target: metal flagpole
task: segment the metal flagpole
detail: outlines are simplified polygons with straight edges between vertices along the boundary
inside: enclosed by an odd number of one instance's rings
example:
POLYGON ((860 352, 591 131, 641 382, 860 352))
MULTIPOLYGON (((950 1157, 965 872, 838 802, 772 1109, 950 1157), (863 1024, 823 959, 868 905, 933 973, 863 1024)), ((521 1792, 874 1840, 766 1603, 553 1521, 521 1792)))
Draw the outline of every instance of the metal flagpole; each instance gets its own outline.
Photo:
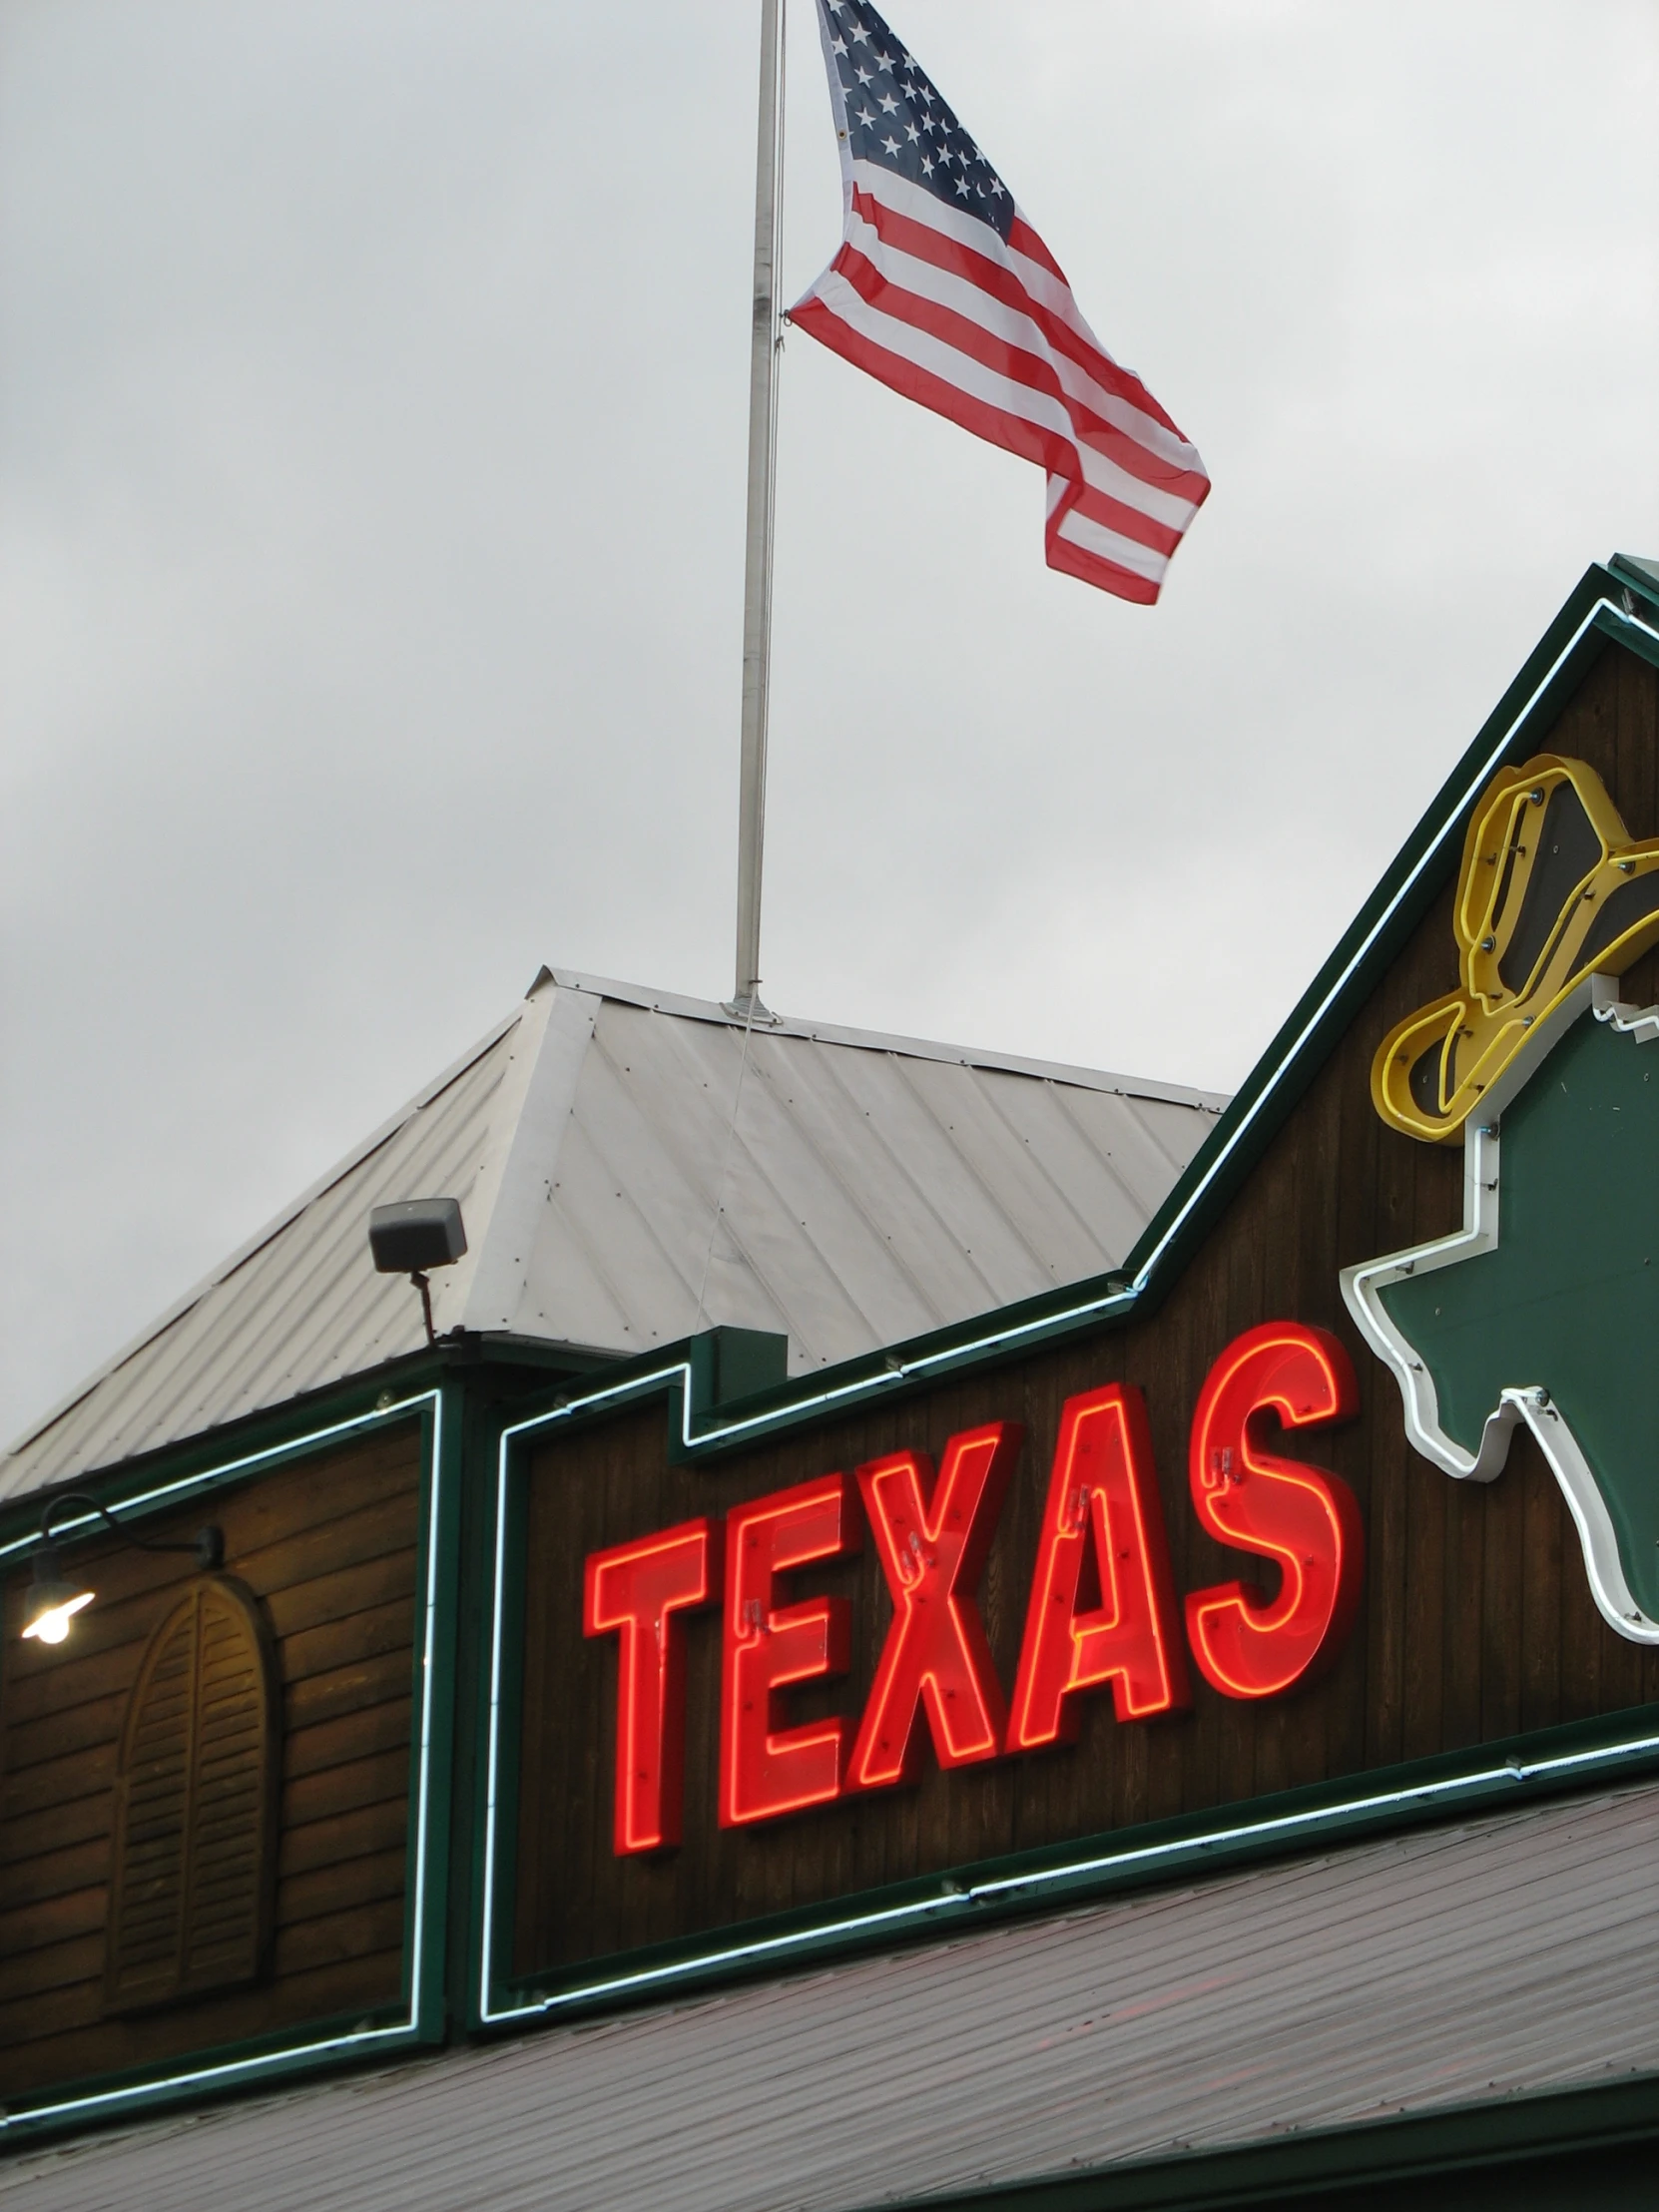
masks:
POLYGON ((780 0, 762 0, 762 19, 749 441, 735 1008, 750 1017, 766 1011, 760 1001, 760 937, 769 694, 779 327, 777 267, 781 209, 783 44, 780 0))

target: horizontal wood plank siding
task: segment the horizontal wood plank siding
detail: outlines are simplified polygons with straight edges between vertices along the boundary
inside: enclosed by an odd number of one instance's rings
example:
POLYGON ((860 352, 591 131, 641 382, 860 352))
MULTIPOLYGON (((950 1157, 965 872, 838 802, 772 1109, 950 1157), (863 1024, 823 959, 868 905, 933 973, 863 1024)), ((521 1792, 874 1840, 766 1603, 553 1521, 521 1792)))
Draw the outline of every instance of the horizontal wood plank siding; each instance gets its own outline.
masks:
POLYGON ((265 1976, 248 1989, 183 2001, 130 2020, 104 2017, 103 1981, 114 1778, 126 1706, 150 1633, 191 1578, 190 1562, 91 1543, 73 1547, 72 1564, 99 1593, 66 1646, 46 1651, 17 1637, 27 1572, 5 1586, 0 1720, 0 2099, 269 2032, 315 2017, 396 2004, 401 1988, 420 1468, 419 1428, 410 1422, 330 1455, 299 1461, 145 1527, 145 1534, 185 1540, 208 1518, 225 1531, 227 1570, 254 1592, 276 1637, 281 1745, 275 1933, 265 1976))
MULTIPOLYGON (((1491 1485, 1456 1484, 1407 1448, 1395 1382, 1359 1340, 1340 1299, 1340 1268, 1456 1228, 1461 1220, 1461 1147, 1424 1147, 1381 1125, 1370 1100, 1370 1060, 1388 1026, 1455 982, 1449 887, 1421 924, 1162 1308, 1152 1317, 827 1423, 717 1463, 670 1466, 660 1401, 549 1440, 536 1450, 528 1489, 526 1626, 513 1968, 529 1976, 985 1858, 1217 1806, 1659 1699, 1659 1656, 1618 1637, 1596 1614, 1567 1510, 1530 1437, 1517 1432, 1505 1474, 1491 1485), (1249 1566, 1202 1531, 1187 1498, 1187 1427, 1207 1369, 1236 1334, 1276 1317, 1332 1328, 1352 1351, 1363 1393, 1360 1421, 1293 1447, 1347 1479, 1362 1505, 1369 1555, 1363 1611, 1337 1668, 1322 1681, 1266 1704, 1231 1702, 1195 1678, 1192 1713, 1119 1727, 1106 1694, 1087 1699, 1076 1745, 941 1775, 928 1756, 920 1782, 735 1833, 716 1825, 719 1612, 689 1615, 685 1843, 666 1857, 618 1859, 611 1849, 616 1640, 580 1636, 583 1560, 589 1551, 903 1447, 938 1453, 950 1433, 997 1417, 1023 1422, 1027 1439, 983 1581, 981 1610, 1003 1685, 1012 1684, 1060 1408, 1068 1395, 1117 1380, 1146 1392, 1177 1592, 1231 1580, 1249 1566)), ((1611 649, 1592 668, 1547 743, 1598 768, 1635 836, 1659 835, 1659 677, 1611 649)), ((890 1614, 872 1545, 856 1560, 795 1578, 800 1594, 844 1593, 854 1601, 851 1677, 793 1697, 796 1718, 860 1711, 890 1614)), ((1625 997, 1659 998, 1659 954, 1628 974, 1625 997)))

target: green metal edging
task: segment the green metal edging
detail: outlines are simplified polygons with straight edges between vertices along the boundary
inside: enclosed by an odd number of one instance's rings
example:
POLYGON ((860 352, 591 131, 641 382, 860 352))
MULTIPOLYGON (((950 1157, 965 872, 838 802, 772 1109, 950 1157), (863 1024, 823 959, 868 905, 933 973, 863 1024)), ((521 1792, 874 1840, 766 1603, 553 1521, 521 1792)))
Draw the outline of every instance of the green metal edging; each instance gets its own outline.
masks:
MULTIPOLYGON (((39 1486, 0 1504, 0 1571, 39 1542, 40 1513, 53 1497, 68 1489, 83 1490, 111 1508, 138 1515, 169 1509, 199 1490, 210 1492, 273 1470, 292 1459, 311 1455, 323 1442, 347 1436, 390 1418, 439 1387, 447 1363, 427 1350, 329 1387, 174 1444, 39 1486)), ((94 1522, 85 1518, 60 1524, 70 1539, 94 1522)))
POLYGON ((1533 749, 1527 733, 1538 716, 1550 714, 1611 638, 1648 659, 1659 659, 1659 607, 1644 604, 1638 613, 1632 594, 1605 568, 1592 565, 1449 775, 1395 857, 1125 1262, 1125 1272, 1138 1288, 1167 1287, 1219 1209, 1243 1180, 1314 1077, 1388 963, 1457 868, 1465 829, 1481 794, 1499 767, 1533 749), (1230 1171, 1220 1187, 1212 1171, 1225 1155, 1230 1171), (1212 1199, 1201 1215, 1192 1202, 1199 1193, 1212 1199), (1260 1112, 1270 1097, 1275 1111, 1260 1112))
MULTIPOLYGON (((996 1364, 1065 1338, 1126 1323, 1156 1305, 1287 1117, 1385 966, 1454 870, 1469 814, 1498 766, 1530 748, 1529 729, 1581 676, 1611 637, 1659 661, 1659 611, 1600 567, 1591 567, 1444 785, 1441 792, 1140 1240, 1123 1271, 1026 1302, 781 1386, 723 1401, 717 1380, 723 1362, 704 1336, 573 1383, 501 1428, 496 1482, 492 1640, 481 1720, 487 1751, 472 1838, 476 1868, 466 2018, 477 2027, 540 2013, 551 2004, 621 1998, 644 1982, 666 1985, 695 1969, 675 1964, 614 1977, 597 1989, 498 2006, 512 1881, 510 1815, 516 1780, 517 1697, 519 1578, 507 1565, 521 1548, 507 1540, 527 1448, 567 1423, 599 1418, 660 1396, 667 1401, 671 1460, 711 1457, 861 1406, 880 1394, 911 1393, 965 1368, 996 1364)), ((799 1955, 825 1941, 886 1939, 958 1912, 960 1899, 935 1897, 873 1905, 828 1932, 778 1932, 736 1953, 753 1961, 799 1955)))
MULTIPOLYGON (((491 1678, 484 1717, 488 1748, 476 1839, 479 1871, 468 2018, 476 2027, 635 1997, 727 1971, 753 1970, 848 1943, 894 1940, 923 1927, 953 1926, 1012 1887, 1056 1896, 1069 1884, 1098 1885, 1126 1861, 1116 1848, 1085 1868, 1053 1870, 1016 1885, 977 1876, 919 1896, 883 1892, 798 1926, 748 1930, 738 1944, 702 1941, 656 1962, 638 1954, 617 1971, 527 1998, 508 1994, 501 1977, 512 1895, 510 1797, 516 1781, 517 1635, 508 1635, 509 1613, 523 1602, 508 1536, 529 1446, 566 1423, 595 1418, 662 1396, 669 1402, 671 1459, 686 1460, 742 1447, 900 1389, 907 1393, 961 1368, 1009 1359, 1057 1338, 1122 1322, 1157 1302, 1267 1146, 1399 946, 1452 875, 1469 816, 1497 767, 1531 749, 1530 730, 1583 675, 1611 637, 1659 655, 1659 610, 1592 566, 1462 758, 1392 864, 1131 1254, 1123 1272, 996 1312, 797 1382, 724 1403, 712 1380, 720 1364, 697 1339, 607 1372, 501 1429, 496 1487, 491 1678)), ((1214 1858, 1265 1833, 1259 1808, 1245 1826, 1131 1854, 1174 1870, 1184 1849, 1214 1858)), ((1297 1835, 1372 1818, 1377 1798, 1351 1794, 1326 1810, 1286 1817, 1297 1835)), ((1425 1793, 1432 1804, 1513 1786, 1519 1771, 1492 1775, 1476 1769, 1425 1793)), ((1384 1818, 1404 1818, 1394 1791, 1384 1818)))
POLYGON ((711 1392, 692 1340, 608 1369, 589 1385, 566 1387, 542 1412, 515 1423, 513 1433, 603 1414, 659 1391, 671 1399, 670 1450, 674 1459, 713 1456, 863 1405, 873 1397, 908 1392, 963 1371, 997 1364, 1082 1333, 1125 1323, 1153 1312, 1278 1132, 1395 953, 1455 871, 1468 819, 1497 768, 1533 749, 1529 733, 1538 716, 1549 714, 1611 641, 1659 666, 1659 607, 1652 592, 1638 600, 1625 575, 1592 565, 1466 751, 1362 909, 1202 1145, 1119 1270, 970 1319, 768 1390, 725 1402, 711 1392))
POLYGON ((506 1928, 495 1930, 488 1969, 474 1974, 467 2025, 484 2031, 662 1999, 759 1974, 781 1973, 917 1939, 959 1936, 1010 1917, 1061 1911, 1150 1888, 1334 1847, 1475 1813, 1490 1814, 1575 1790, 1625 1783, 1659 1772, 1659 1706, 1612 1718, 1576 1723, 1487 1746, 1233 1805, 1181 1820, 1152 1824, 955 1869, 835 1900, 803 1912, 750 1921, 691 1939, 589 1961, 576 1973, 533 1975, 513 1984, 500 1972, 506 1928))
MULTIPOLYGON (((501 1632, 522 1600, 521 1578, 503 1574, 516 1447, 535 1433, 661 1395, 670 1401, 674 1456, 707 1457, 981 1367, 1151 1311, 1278 1131, 1369 990, 1454 869, 1462 829, 1483 785, 1610 639, 1659 666, 1659 613, 1652 584, 1622 567, 1590 568, 1261 1061, 1180 1179, 1121 1271, 934 1333, 797 1383, 724 1397, 707 1339, 585 1377, 545 1346, 503 1338, 449 1342, 221 1431, 84 1479, 104 1502, 142 1514, 275 1468, 430 1400, 438 1431, 423 1489, 425 1607, 417 1691, 428 1717, 424 1761, 425 1855, 406 1921, 407 2019, 312 2022, 307 2043, 291 2035, 219 2051, 213 2061, 89 2086, 87 2095, 0 2114, 0 2143, 303 2073, 442 2037, 450 1824, 444 1809, 452 1771, 464 1379, 484 1368, 563 1371, 559 1397, 500 1432, 490 1605, 496 1637, 480 1692, 480 1733, 492 1747, 486 1784, 471 1796, 476 1884, 464 2005, 471 2024, 485 2027, 620 2003, 1031 1911, 1495 1805, 1653 1769, 1659 1762, 1659 1724, 1619 1740, 1566 1748, 1567 1730, 1425 1768, 1396 1768, 1352 1784, 1265 1801, 1171 1831, 1146 1829, 871 1894, 791 1922, 749 1923, 741 1944, 629 1955, 630 1973, 493 2009, 501 1984, 484 1952, 489 1883, 507 1872, 516 1763, 498 1758, 516 1713, 518 1636, 504 1658, 501 1632), (295 1417, 313 1421, 331 1405, 342 1417, 295 1434, 295 1417)), ((0 1510, 0 1565, 23 1555, 35 1542, 46 1489, 0 1510)), ((1087 2203, 1201 2201, 1113 2194, 1087 2203)))
MULTIPOLYGON (((411 1761, 409 1816, 414 1866, 406 1886, 402 2005, 320 2018, 276 2033, 66 2086, 0 2110, 0 2146, 85 2128, 442 2040, 447 2030, 444 1957, 449 1776, 453 1750, 453 1680, 462 1408, 458 1389, 437 1385, 208 1468, 192 1467, 168 1483, 154 1466, 129 1479, 137 1498, 122 1496, 122 1485, 104 1485, 107 1502, 136 1511, 161 1511, 185 1496, 208 1495, 325 1450, 342 1437, 418 1419, 423 1439, 412 1688, 422 1727, 411 1761)), ((33 1534, 0 1547, 0 1561, 35 1542, 33 1534)), ((64 1524, 71 1539, 80 1522, 64 1524)))
POLYGON ((414 1656, 414 1708, 420 1715, 420 1757, 410 1763, 410 1832, 416 1840, 416 1878, 405 1885, 404 1993, 412 2034, 422 2043, 442 2040, 447 2025, 446 1974, 450 1792, 454 1749, 454 1706, 465 1403, 463 1390, 452 1384, 437 1391, 427 1458, 431 1478, 422 1483, 421 1520, 417 1557, 417 1633, 414 1656))
POLYGON ((1225 2212, 1225 2208, 1294 2202, 1329 2192, 1480 2171, 1559 2153, 1613 2148, 1659 2137, 1659 2075, 1648 2073, 1590 2087, 1520 2094, 1435 2112, 1400 2114, 1384 2120, 1277 2136, 1268 2141, 1146 2160, 969 2191, 886 2199, 862 2212, 1225 2212))
POLYGON ((483 1617, 491 1623, 486 1664, 480 1669, 475 1717, 476 1740, 487 1748, 475 1802, 471 1857, 473 1869, 464 2018, 469 2029, 488 2024, 488 1990, 497 1983, 511 1938, 508 1915, 496 1919, 495 1898, 516 1898, 520 1759, 500 1757, 503 1745, 520 1743, 526 1576, 506 1571, 508 1559, 523 1560, 528 1484, 502 1481, 496 1485, 486 1556, 493 1558, 489 1604, 483 1617))

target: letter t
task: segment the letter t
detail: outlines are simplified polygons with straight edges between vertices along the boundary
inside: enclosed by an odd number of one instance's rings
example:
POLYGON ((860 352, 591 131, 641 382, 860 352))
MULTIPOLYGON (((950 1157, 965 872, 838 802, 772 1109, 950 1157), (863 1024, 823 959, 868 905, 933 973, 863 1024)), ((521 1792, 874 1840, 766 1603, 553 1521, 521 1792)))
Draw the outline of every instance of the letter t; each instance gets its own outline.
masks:
POLYGON ((613 1632, 620 1636, 615 1782, 614 1850, 618 1856, 662 1850, 681 1841, 685 1737, 685 1642, 683 1625, 675 1615, 713 1602, 721 1572, 722 1528, 706 1519, 697 1519, 588 1557, 585 1570, 584 1633, 591 1637, 613 1632))

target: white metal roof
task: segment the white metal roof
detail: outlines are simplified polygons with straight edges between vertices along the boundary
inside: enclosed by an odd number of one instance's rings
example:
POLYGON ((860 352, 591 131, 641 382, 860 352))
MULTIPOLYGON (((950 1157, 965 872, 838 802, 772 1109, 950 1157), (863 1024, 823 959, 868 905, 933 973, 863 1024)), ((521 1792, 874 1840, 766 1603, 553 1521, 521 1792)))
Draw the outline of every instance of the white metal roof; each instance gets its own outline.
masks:
POLYGON ((1659 1789, 1651 1786, 1390 1839, 669 2007, 577 2025, 31 2154, 0 2168, 0 2193, 35 2212, 99 2212, 113 2203, 220 2212, 230 2191, 243 2212, 300 2204, 319 2212, 830 2212, 1276 2138, 1659 2070, 1659 2019, 1647 1966, 1659 1944, 1659 1789))
POLYGON ((432 1282, 435 1326, 527 1336, 628 1357, 717 1322, 787 1333, 794 1373, 833 1363, 1119 1264, 1225 1104, 1218 1096, 1098 1072, 781 1018, 746 1028, 723 1006, 545 969, 521 1006, 0 1458, 0 1497, 21 1495, 226 1422, 419 1348, 419 1306, 405 1281, 374 1275, 365 1242, 368 1208, 384 1200, 452 1194, 462 1200, 471 1250, 432 1282))

